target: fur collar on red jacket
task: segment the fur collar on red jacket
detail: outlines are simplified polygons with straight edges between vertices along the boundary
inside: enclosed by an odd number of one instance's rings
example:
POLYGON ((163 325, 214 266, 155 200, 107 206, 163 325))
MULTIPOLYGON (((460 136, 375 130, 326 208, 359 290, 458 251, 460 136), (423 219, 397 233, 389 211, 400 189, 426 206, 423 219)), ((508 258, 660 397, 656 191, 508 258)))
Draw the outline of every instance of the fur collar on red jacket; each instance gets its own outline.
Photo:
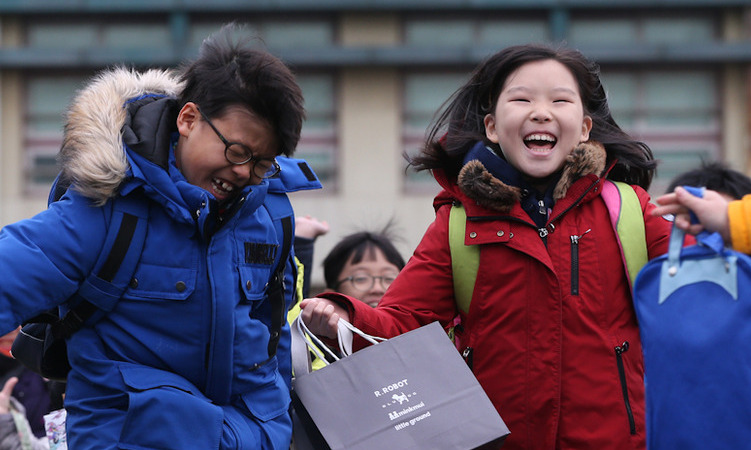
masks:
MULTIPOLYGON (((508 212, 513 205, 521 200, 522 194, 520 187, 508 185, 491 174, 479 160, 471 160, 461 169, 456 182, 462 193, 483 207, 502 212, 508 212)), ((575 181, 583 176, 591 174, 599 176, 605 171, 606 157, 606 152, 603 145, 595 141, 587 141, 574 149, 568 156, 561 176, 554 190, 554 199, 558 200, 564 197, 569 188, 575 181)), ((437 176, 439 183, 443 184, 441 178, 437 176)))

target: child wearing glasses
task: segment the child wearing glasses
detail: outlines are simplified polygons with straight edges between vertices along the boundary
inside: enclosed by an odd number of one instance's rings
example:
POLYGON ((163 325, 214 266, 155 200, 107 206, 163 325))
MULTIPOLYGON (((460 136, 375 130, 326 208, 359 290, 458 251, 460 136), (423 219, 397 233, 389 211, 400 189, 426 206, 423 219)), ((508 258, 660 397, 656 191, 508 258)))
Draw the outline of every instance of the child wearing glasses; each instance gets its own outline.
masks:
POLYGON ((372 307, 377 306, 386 291, 403 267, 405 263, 399 252, 385 232, 376 232, 362 231, 345 236, 329 253, 323 261, 324 277, 326 284, 326 292, 338 292, 357 299, 372 307))
POLYGON ((121 68, 102 72, 76 95, 67 113, 61 156, 62 170, 59 185, 71 185, 62 198, 34 217, 5 227, 0 234, 0 335, 43 311, 58 306, 75 307, 86 287, 86 299, 102 310, 68 339, 69 370, 65 402, 69 448, 288 449, 291 440, 289 330, 283 313, 292 302, 292 289, 283 290, 283 295, 270 292, 282 275, 289 287, 295 271, 287 239, 294 227, 294 216, 286 192, 321 187, 303 161, 289 159, 298 144, 304 114, 302 93, 291 71, 277 58, 247 42, 236 42, 237 26, 230 25, 203 41, 198 57, 175 72, 155 69, 141 73, 121 68), (119 223, 114 211, 124 204, 140 206, 146 232, 140 253, 135 271, 123 295, 114 299, 95 277, 100 252, 111 247, 105 240, 109 227, 119 223))

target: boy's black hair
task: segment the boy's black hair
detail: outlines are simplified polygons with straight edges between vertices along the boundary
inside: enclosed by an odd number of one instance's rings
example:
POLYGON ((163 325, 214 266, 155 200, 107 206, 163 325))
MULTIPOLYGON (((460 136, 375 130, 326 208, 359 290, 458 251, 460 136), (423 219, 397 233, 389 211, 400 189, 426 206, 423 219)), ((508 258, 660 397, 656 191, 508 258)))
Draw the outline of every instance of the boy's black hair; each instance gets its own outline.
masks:
POLYGON ((336 289, 344 266, 350 259, 353 264, 361 262, 367 253, 368 257, 374 257, 376 249, 381 249, 387 261, 396 266, 400 272, 406 263, 384 230, 380 232, 361 231, 344 237, 329 253, 323 261, 324 277, 327 288, 336 289))
POLYGON ((555 60, 567 67, 572 73, 578 84, 585 113, 594 120, 589 139, 603 143, 607 152, 607 167, 617 162, 608 175, 610 179, 636 184, 648 190, 657 164, 650 149, 645 143, 632 139, 617 125, 610 112, 605 91, 601 83, 599 66, 576 50, 564 47, 556 48, 544 45, 528 44, 509 47, 491 56, 480 64, 474 71, 468 82, 454 93, 441 108, 429 131, 425 145, 420 155, 409 159, 412 166, 419 170, 441 169, 450 177, 455 177, 461 168, 465 154, 477 141, 482 141, 501 155, 498 144, 490 142, 485 135, 484 117, 495 110, 498 98, 508 76, 522 65, 531 62, 547 60, 555 60))
POLYGON ((195 102, 209 118, 221 117, 228 107, 238 106, 248 109, 270 125, 276 138, 279 153, 290 157, 296 149, 305 115, 302 92, 289 68, 279 59, 263 50, 252 47, 249 39, 239 40, 235 38, 242 28, 232 22, 203 41, 197 59, 183 66, 180 78, 184 85, 179 100, 181 108, 187 102, 195 102))
POLYGON ((666 192, 673 192, 677 186, 686 186, 705 187, 712 190, 729 195, 735 199, 739 199, 748 194, 751 194, 751 178, 740 172, 729 168, 724 164, 720 162, 709 162, 703 161, 701 167, 680 174, 672 180, 666 192))

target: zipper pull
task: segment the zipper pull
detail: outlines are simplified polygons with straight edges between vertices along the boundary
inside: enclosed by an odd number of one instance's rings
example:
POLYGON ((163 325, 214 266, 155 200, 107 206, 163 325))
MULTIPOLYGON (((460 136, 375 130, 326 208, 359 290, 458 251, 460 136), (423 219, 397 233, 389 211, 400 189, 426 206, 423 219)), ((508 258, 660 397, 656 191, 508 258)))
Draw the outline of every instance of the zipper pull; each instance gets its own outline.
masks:
POLYGON ((616 346, 615 349, 616 355, 620 355, 625 352, 628 351, 629 347, 629 343, 628 341, 624 341, 621 345, 622 346, 616 346))
POLYGON ((462 356, 471 371, 473 367, 473 360, 472 356, 473 348, 471 347, 466 347, 462 352, 462 356))
POLYGON ((574 235, 570 236, 571 242, 571 243, 576 245, 583 236, 591 231, 591 229, 587 229, 582 235, 574 235))
POLYGON ((539 214, 547 216, 547 212, 543 200, 538 200, 538 210, 539 214))

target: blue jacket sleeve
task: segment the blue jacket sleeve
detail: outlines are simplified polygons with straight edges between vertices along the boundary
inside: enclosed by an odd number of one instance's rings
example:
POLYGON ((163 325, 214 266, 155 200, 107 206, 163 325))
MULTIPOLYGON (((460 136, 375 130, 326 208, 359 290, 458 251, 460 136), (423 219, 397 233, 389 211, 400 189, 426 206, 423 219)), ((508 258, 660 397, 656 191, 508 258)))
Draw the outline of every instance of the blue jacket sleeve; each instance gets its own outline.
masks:
POLYGON ((95 207, 85 198, 74 192, 69 192, 60 201, 52 203, 50 208, 33 217, 5 226, 0 233, 0 273, 4 275, 0 281, 0 335, 9 332, 25 321, 44 311, 61 304, 70 297, 93 268, 106 236, 106 212, 109 206, 95 207))

